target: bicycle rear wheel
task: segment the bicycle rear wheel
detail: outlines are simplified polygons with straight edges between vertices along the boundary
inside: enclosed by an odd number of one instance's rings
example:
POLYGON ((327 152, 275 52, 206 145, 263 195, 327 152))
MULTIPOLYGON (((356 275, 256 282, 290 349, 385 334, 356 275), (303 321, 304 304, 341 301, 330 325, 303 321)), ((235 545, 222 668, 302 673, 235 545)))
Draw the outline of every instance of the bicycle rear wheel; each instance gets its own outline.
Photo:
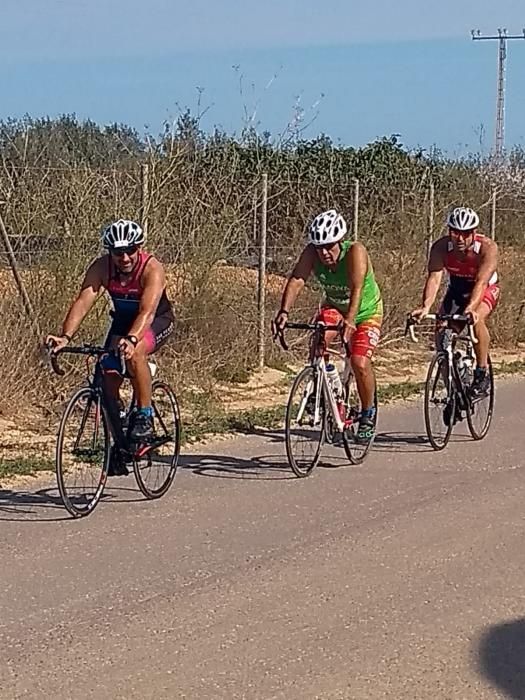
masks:
MULTIPOLYGON (((368 454, 374 442, 374 438, 366 442, 359 442, 357 438, 357 434, 359 426, 360 402, 354 377, 352 375, 349 380, 345 391, 346 395, 345 403, 347 407, 347 414, 346 416, 347 424, 343 432, 343 445, 347 456, 351 464, 357 465, 362 463, 368 454)), ((375 428, 377 429, 378 406, 377 393, 377 387, 374 396, 375 418, 375 428)))
POLYGON ((448 356, 444 353, 437 353, 433 358, 429 366, 425 385, 424 408, 425 425, 428 438, 434 450, 438 451, 445 448, 450 438, 456 415, 456 394, 452 384, 452 379, 449 375, 448 356))
POLYGON ((290 466, 297 477, 305 477, 309 475, 318 463, 325 436, 326 425, 324 399, 321 392, 318 421, 315 422, 315 399, 317 390, 317 383, 320 379, 320 375, 311 367, 305 367, 297 376, 291 388, 286 411, 285 430, 286 451, 290 466))
POLYGON ((468 388, 466 389, 467 397, 467 421, 470 433, 474 440, 481 440, 486 436, 489 430, 493 414, 495 393, 493 370, 491 361, 489 356, 488 363, 488 369, 490 382, 490 386, 488 395, 478 399, 472 400, 468 394, 468 388))
POLYGON ((59 492, 66 510, 74 517, 84 517, 92 512, 102 496, 108 473, 110 453, 110 441, 107 416, 100 397, 92 389, 85 387, 76 392, 70 400, 63 413, 58 433, 56 447, 56 475, 59 492))
POLYGON ((142 454, 140 448, 134 459, 134 472, 137 483, 144 496, 149 499, 155 499, 164 495, 172 484, 176 474, 180 452, 181 428, 180 412, 176 397, 170 386, 165 382, 158 380, 152 383, 152 398, 153 420, 155 434, 152 444, 143 447, 142 454))

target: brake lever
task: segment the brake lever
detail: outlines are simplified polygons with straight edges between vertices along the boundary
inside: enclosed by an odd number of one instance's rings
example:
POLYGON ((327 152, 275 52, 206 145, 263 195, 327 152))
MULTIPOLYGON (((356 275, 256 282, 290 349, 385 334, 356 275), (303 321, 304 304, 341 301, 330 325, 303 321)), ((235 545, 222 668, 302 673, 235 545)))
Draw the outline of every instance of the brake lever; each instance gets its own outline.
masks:
POLYGON ((469 315, 470 319, 467 323, 470 337, 473 344, 477 344, 479 342, 474 332, 474 320, 473 316, 470 312, 469 315))
POLYGON ((119 346, 117 347, 115 352, 120 362, 120 372, 123 378, 126 376, 127 367, 125 358, 123 353, 119 346))
POLYGON ((280 345, 286 352, 289 348, 284 338, 284 329, 277 328, 277 327, 274 321, 272 321, 272 339, 274 343, 278 340, 280 345))
POLYGON ((54 373, 60 376, 65 376, 65 370, 61 368, 58 362, 57 354, 53 352, 53 344, 48 343, 43 346, 43 350, 45 361, 48 367, 50 366, 54 373))
POLYGON ((279 330, 277 334, 277 337, 282 348, 286 351, 288 351, 289 347, 284 338, 284 332, 283 330, 279 330))
POLYGON ((407 318, 405 329, 405 335, 410 335, 412 342, 417 343, 418 339, 416 335, 414 327, 416 322, 410 315, 407 318))

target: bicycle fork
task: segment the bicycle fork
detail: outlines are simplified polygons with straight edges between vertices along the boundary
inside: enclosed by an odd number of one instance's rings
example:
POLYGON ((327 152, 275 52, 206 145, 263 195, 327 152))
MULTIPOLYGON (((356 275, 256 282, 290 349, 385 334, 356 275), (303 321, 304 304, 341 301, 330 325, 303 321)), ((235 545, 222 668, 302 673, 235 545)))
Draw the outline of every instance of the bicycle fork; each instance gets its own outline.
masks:
POLYGON ((317 366, 316 379, 310 380, 307 384, 302 398, 297 417, 299 423, 306 409, 307 403, 315 388, 315 398, 313 424, 315 426, 319 424, 321 420, 320 412, 321 398, 321 390, 325 399, 325 404, 329 409, 336 426, 341 433, 344 430, 345 424, 341 418, 336 400, 328 381, 325 366, 321 364, 317 366))

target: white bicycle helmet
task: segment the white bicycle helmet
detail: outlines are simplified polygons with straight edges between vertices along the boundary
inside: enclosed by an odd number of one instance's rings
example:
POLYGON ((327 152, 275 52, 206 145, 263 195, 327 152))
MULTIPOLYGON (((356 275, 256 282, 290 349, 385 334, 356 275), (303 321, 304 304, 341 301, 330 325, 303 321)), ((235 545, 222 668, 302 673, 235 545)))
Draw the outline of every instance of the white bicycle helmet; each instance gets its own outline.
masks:
POLYGON ((134 246, 142 245, 145 241, 145 237, 142 229, 139 224, 130 220, 121 219, 110 224, 103 230, 102 237, 102 241, 105 248, 110 249, 128 248, 134 246))
POLYGON ((468 207, 455 207, 450 213, 447 220, 447 225, 451 228, 461 231, 469 231, 478 227, 480 221, 477 213, 472 209, 468 207))
POLYGON ((343 217, 334 209, 330 209, 318 215, 311 224, 309 231, 309 240, 315 246, 319 246, 328 245, 339 241, 347 234, 347 225, 343 217))

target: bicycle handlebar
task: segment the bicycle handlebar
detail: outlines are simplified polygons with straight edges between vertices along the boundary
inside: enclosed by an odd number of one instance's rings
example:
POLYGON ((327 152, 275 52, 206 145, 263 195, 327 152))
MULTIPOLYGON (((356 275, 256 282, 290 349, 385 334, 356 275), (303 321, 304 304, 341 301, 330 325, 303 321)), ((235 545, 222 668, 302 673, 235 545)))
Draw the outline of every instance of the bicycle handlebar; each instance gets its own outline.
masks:
POLYGON ((286 322, 283 329, 277 331, 274 335, 274 340, 278 339, 278 341, 286 352, 289 348, 284 338, 284 330, 288 328, 291 329, 301 330, 320 331, 324 332, 329 331, 336 331, 341 332, 343 328, 343 324, 339 324, 335 325, 331 324, 325 324, 322 320, 314 323, 286 322))
POLYGON ((53 351, 53 346, 49 344, 45 346, 50 363, 53 370, 58 376, 64 376, 65 372, 59 365, 58 356, 59 355, 64 353, 100 357, 104 355, 114 355, 120 359, 123 365, 123 359, 118 351, 108 349, 100 346, 88 345, 61 348, 54 352, 53 351))
MULTIPOLYGON (((473 330, 474 322, 472 315, 468 314, 441 314, 428 314, 423 318, 433 320, 448 322, 451 321, 462 322, 467 324, 469 336, 473 344, 477 344, 478 340, 473 330)), ((418 339, 415 333, 414 326, 419 322, 408 313, 405 330, 405 335, 409 334, 413 342, 417 343, 418 339)))

